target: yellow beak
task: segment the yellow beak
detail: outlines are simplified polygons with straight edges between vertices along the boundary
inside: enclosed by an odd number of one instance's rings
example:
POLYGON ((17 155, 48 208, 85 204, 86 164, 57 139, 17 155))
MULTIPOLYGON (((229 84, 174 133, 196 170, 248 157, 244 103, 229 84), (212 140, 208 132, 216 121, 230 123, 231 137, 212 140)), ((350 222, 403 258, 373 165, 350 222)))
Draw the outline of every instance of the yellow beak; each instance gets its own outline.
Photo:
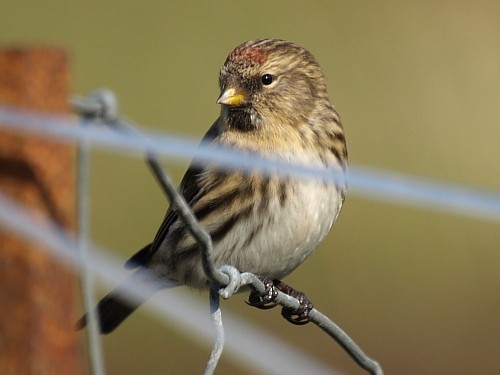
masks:
POLYGON ((230 106, 239 106, 245 103, 246 99, 245 95, 240 91, 239 91, 234 88, 228 88, 222 92, 217 101, 218 104, 222 104, 230 106))

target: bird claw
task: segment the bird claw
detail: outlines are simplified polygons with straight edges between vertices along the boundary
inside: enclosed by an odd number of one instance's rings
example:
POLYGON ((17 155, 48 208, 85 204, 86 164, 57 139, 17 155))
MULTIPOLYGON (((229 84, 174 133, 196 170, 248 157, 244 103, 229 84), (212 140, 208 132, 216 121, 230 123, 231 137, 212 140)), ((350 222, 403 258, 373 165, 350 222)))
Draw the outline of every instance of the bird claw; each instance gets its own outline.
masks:
POLYGON ((299 304, 299 308, 295 309, 283 307, 281 314, 283 318, 285 318, 289 322, 296 325, 304 325, 310 322, 309 313, 313 308, 313 305, 303 292, 297 291, 281 281, 277 281, 275 285, 279 290, 288 295, 298 300, 299 304))
POLYGON ((282 317, 286 319, 289 322, 296 325, 304 325, 310 322, 309 313, 313 308, 312 304, 303 293, 299 292, 300 296, 293 296, 299 301, 300 305, 298 309, 294 309, 283 307, 281 313, 282 317))
POLYGON ((261 309, 270 309, 274 307, 278 304, 275 300, 278 294, 278 290, 274 283, 270 278, 266 277, 259 277, 260 281, 264 284, 265 289, 264 294, 259 294, 256 290, 252 290, 250 293, 248 302, 245 302, 249 305, 261 309))

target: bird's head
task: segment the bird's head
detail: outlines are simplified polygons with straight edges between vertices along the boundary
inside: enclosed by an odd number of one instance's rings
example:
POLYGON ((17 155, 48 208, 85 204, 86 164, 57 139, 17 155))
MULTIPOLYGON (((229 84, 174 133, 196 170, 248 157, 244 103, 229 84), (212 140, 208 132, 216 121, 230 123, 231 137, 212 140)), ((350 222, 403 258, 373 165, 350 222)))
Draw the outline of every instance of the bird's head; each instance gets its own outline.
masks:
POLYGON ((275 39, 264 39, 247 42, 237 47, 230 53, 221 69, 219 81, 221 92, 217 102, 222 105, 221 116, 227 125, 231 128, 243 131, 251 131, 267 126, 292 126, 307 120, 317 104, 318 100, 327 99, 326 84, 321 68, 312 54, 305 49, 293 43, 275 39))

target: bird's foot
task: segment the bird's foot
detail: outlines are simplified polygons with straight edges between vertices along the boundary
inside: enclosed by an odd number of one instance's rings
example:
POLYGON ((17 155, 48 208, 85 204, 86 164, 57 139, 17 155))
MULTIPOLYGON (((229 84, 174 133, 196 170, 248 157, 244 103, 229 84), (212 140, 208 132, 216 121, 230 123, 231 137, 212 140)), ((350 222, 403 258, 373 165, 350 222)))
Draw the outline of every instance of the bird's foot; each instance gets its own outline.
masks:
POLYGON ((255 290, 250 291, 249 299, 247 303, 251 306, 261 309, 270 309, 276 306, 277 304, 275 300, 278 294, 278 290, 275 285, 273 280, 267 277, 259 277, 259 279, 264 285, 265 289, 264 294, 261 294, 255 290))
POLYGON ((298 300, 300 305, 298 309, 287 308, 289 307, 283 307, 281 314, 287 321, 293 324, 298 325, 302 325, 307 324, 310 320, 309 316, 309 312, 313 309, 313 305, 303 292, 298 291, 294 289, 288 285, 279 280, 275 280, 274 286, 282 292, 298 300))

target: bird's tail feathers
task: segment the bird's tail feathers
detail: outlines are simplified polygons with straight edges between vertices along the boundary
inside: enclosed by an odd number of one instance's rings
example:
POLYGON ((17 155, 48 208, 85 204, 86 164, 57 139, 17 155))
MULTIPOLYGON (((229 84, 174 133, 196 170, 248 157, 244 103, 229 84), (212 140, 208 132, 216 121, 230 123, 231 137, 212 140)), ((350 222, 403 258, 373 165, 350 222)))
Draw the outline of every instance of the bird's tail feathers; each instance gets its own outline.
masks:
MULTIPOLYGON (((152 275, 146 268, 141 268, 128 278, 120 285, 101 300, 96 307, 96 312, 99 319, 100 331, 103 335, 111 332, 119 325, 133 312, 148 299, 158 292, 162 290, 175 285, 175 284, 165 282, 152 275)), ((77 322, 76 329, 83 329, 87 324, 87 313, 77 322)))

